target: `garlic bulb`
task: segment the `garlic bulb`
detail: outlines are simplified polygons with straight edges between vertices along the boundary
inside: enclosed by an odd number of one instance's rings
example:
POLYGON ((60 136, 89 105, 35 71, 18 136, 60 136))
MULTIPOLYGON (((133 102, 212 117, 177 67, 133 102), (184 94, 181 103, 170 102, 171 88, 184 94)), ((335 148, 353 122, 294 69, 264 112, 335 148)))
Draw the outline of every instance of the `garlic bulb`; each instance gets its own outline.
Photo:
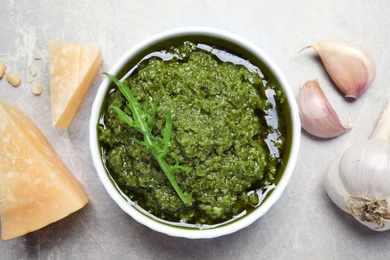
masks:
POLYGON ((338 88, 344 93, 346 97, 351 97, 356 99, 362 95, 362 94, 372 82, 376 73, 376 67, 373 58, 362 48, 351 43, 335 41, 322 41, 308 46, 303 49, 313 47, 319 55, 328 74, 338 88))
MULTIPOLYGON (((356 144, 345 151, 330 167, 327 172, 324 183, 327 193, 333 202, 344 211, 354 216, 358 221, 372 229, 378 231, 384 231, 390 229, 390 140, 386 138, 382 140, 378 139, 375 133, 382 133, 382 127, 389 127, 382 122, 383 116, 378 121, 374 134, 370 140, 356 144)), ((383 113, 389 112, 390 105, 388 104, 383 113)))
POLYGON ((333 138, 349 130, 353 126, 349 125, 343 125, 322 90, 317 80, 310 80, 303 85, 300 90, 298 96, 298 104, 302 126, 305 130, 315 136, 322 138, 333 138))

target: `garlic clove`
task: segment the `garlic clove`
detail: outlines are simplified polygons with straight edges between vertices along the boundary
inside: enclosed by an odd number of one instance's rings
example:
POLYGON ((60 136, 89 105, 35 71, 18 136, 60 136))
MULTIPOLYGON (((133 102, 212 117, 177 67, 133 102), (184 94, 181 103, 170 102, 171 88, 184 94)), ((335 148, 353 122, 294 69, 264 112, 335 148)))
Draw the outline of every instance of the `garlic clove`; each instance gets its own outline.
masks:
POLYGON ((344 93, 346 97, 357 98, 361 96, 363 92, 367 89, 374 79, 376 72, 376 67, 374 59, 362 48, 351 43, 336 41, 322 41, 306 47, 304 49, 312 47, 319 55, 328 74, 337 87, 344 93))
POLYGON ((380 116, 378 119, 375 129, 370 138, 371 139, 381 140, 385 140, 390 141, 390 100, 383 108, 380 116))
POLYGON ((298 96, 298 104, 302 126, 306 131, 315 136, 322 138, 333 138, 347 131, 352 127, 350 124, 346 125, 342 124, 339 118, 326 97, 317 80, 310 80, 303 85, 300 90, 298 96))

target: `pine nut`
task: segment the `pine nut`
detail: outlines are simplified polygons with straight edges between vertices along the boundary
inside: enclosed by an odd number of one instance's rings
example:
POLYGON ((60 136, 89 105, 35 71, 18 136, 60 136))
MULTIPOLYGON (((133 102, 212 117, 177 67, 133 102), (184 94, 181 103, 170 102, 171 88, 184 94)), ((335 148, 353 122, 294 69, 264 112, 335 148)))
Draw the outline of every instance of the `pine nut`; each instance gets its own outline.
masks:
POLYGON ((33 55, 33 58, 36 60, 41 60, 41 55, 37 52, 36 51, 33 55))
POLYGON ((0 62, 0 80, 2 78, 5 72, 5 68, 6 68, 4 63, 1 61, 0 62))
POLYGON ((40 95, 41 94, 43 89, 43 85, 41 83, 37 82, 33 82, 32 87, 32 93, 36 95, 40 95))
POLYGON ((20 77, 16 74, 12 72, 10 72, 6 74, 6 78, 9 83, 13 86, 15 87, 19 86, 20 82, 21 82, 20 77))

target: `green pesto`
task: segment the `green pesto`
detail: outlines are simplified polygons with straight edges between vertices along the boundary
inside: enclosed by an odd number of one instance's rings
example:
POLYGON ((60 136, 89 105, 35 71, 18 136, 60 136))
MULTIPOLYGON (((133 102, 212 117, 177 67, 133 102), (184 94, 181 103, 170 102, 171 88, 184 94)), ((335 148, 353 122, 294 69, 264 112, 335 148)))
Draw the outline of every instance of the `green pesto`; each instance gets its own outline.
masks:
POLYGON ((178 195, 152 155, 146 148, 133 140, 143 140, 143 134, 122 121, 114 107, 118 108, 131 116, 133 112, 127 107, 125 98, 115 86, 109 91, 99 128, 99 140, 103 149, 103 155, 106 166, 113 178, 124 193, 141 207, 153 215, 169 221, 211 225, 224 222, 245 211, 250 211, 261 203, 260 194, 275 181, 275 177, 282 164, 283 152, 285 148, 286 127, 282 108, 278 109, 278 104, 283 103, 285 98, 278 86, 268 81, 258 70, 249 69, 245 66, 222 61, 208 50, 200 49, 194 43, 186 42, 181 45, 149 56, 140 63, 123 82, 128 86, 140 104, 151 103, 161 94, 157 107, 152 135, 161 138, 165 126, 167 111, 172 113, 172 131, 168 154, 176 154, 175 158, 165 157, 169 165, 178 164, 189 171, 178 169, 173 176, 184 194, 192 194, 190 203, 185 205, 178 195))

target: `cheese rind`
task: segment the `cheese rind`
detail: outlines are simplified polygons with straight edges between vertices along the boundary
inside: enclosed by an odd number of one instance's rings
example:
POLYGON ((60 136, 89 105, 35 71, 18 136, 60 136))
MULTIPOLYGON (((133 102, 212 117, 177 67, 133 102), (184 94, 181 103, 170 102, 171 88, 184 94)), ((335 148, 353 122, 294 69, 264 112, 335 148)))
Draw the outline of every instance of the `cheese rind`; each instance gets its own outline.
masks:
POLYGON ((70 124, 79 108, 102 62, 102 55, 100 49, 83 45, 58 41, 49 41, 50 71, 50 83, 52 114, 52 125, 57 128, 67 128, 70 124))
POLYGON ((29 117, 24 114, 17 106, 9 102, 0 100, 0 144, 0 211, 2 234, 2 240, 14 238, 36 230, 65 217, 83 207, 88 201, 88 196, 80 183, 73 175, 42 133, 29 117))

